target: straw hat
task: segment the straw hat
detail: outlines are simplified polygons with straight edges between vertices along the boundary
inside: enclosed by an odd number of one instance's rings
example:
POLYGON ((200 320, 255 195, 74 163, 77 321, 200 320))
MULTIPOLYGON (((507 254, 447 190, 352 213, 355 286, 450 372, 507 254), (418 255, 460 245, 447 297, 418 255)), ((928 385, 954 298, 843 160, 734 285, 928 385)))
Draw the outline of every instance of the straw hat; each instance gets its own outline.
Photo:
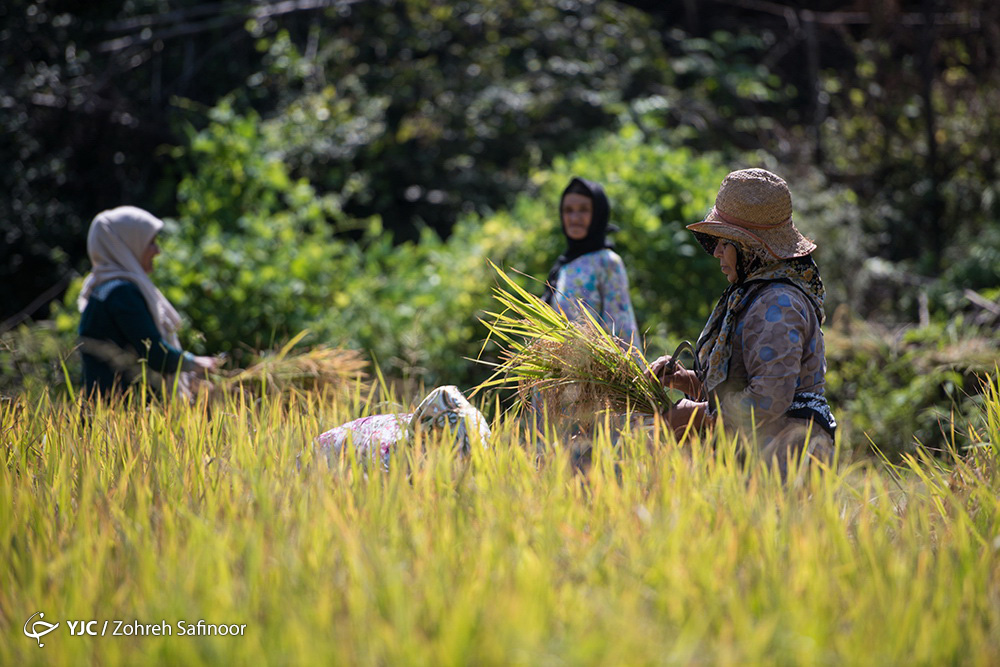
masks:
POLYGON ((762 249, 775 259, 788 259, 808 255, 816 249, 816 244, 802 235, 792 223, 792 205, 790 192, 785 181, 771 172, 757 168, 731 172, 722 183, 713 208, 705 220, 687 226, 692 232, 730 240, 754 249, 762 249))

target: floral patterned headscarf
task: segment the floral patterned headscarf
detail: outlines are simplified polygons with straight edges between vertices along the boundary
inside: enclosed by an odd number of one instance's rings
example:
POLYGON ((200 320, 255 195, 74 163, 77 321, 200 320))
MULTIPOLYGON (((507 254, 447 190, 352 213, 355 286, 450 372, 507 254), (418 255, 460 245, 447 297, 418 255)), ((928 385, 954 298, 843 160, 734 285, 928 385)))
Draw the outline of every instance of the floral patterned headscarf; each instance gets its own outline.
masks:
POLYGON ((478 435, 479 441, 485 445, 490 437, 491 432, 486 419, 464 396, 455 386, 443 386, 435 389, 423 399, 414 412, 410 421, 411 429, 421 428, 442 430, 448 427, 456 443, 463 452, 468 452, 473 439, 470 435, 470 430, 478 435))
POLYGON ((817 266, 810 255, 771 263, 752 272, 745 280, 730 285, 721 296, 698 339, 695 352, 700 364, 702 381, 705 391, 709 394, 727 378, 733 346, 733 336, 740 316, 767 284, 778 282, 795 286, 808 296, 816 311, 820 324, 825 320, 824 305, 825 291, 817 266))

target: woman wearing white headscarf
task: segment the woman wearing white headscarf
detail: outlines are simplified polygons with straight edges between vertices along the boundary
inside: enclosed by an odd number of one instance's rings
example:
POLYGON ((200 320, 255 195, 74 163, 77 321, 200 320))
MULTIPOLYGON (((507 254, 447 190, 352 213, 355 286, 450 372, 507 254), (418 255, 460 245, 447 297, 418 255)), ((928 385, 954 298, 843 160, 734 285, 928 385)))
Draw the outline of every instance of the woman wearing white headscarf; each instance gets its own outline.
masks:
POLYGON ((153 260, 160 251, 155 239, 165 223, 142 208, 122 206, 99 213, 92 222, 87 239, 88 254, 93 265, 92 271, 85 279, 77 304, 82 314, 79 330, 82 346, 84 389, 89 394, 122 391, 142 376, 141 362, 146 363, 147 377, 165 376, 180 372, 177 382, 179 394, 189 394, 189 372, 213 370, 220 360, 206 356, 196 356, 181 350, 177 334, 181 321, 179 314, 149 278, 153 268, 153 260))

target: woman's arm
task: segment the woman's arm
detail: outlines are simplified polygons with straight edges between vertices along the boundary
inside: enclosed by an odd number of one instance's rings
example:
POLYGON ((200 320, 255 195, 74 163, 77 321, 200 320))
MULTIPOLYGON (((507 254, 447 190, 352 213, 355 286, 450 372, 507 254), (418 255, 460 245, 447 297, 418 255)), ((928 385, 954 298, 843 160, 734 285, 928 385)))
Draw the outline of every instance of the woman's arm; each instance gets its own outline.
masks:
POLYGON ((183 351, 170 346, 163 338, 155 323, 139 288, 130 282, 125 282, 110 293, 107 299, 108 311, 117 327, 141 359, 146 359, 150 370, 162 373, 174 373, 183 360, 183 351))
POLYGON ((218 366, 219 360, 208 356, 196 356, 173 347, 164 340, 155 323, 139 288, 130 282, 126 282, 115 288, 108 297, 108 309, 116 325, 139 356, 147 360, 150 370, 162 373, 173 373, 178 370, 189 371, 198 369, 211 370, 218 366))
POLYGON ((687 430, 698 431, 715 420, 708 413, 708 404, 704 401, 694 401, 687 399, 681 399, 674 407, 669 410, 665 416, 666 421, 674 433, 675 438, 680 439, 687 430))

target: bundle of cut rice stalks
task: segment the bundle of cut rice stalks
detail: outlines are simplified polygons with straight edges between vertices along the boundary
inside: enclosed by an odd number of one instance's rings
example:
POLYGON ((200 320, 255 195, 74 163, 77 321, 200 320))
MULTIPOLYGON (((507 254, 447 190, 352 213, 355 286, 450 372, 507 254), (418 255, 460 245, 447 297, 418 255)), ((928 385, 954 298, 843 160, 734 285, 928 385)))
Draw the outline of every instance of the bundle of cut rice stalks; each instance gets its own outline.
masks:
POLYGON ((649 364, 637 348, 607 333, 581 303, 580 311, 585 317, 578 321, 573 321, 518 285, 501 269, 491 263, 503 283, 494 288, 494 297, 504 307, 501 313, 487 312, 492 321, 482 321, 490 332, 487 342, 493 337, 501 346, 500 363, 484 362, 480 351, 479 361, 496 367, 493 375, 476 389, 516 387, 521 405, 544 405, 550 417, 560 414, 571 416, 588 415, 607 408, 615 412, 663 413, 673 405, 670 391, 645 374, 649 364))
POLYGON ((275 353, 262 355, 259 361, 248 368, 232 371, 214 381, 214 390, 226 393, 241 392, 257 395, 290 393, 296 391, 322 391, 328 389, 336 391, 353 388, 367 378, 367 361, 355 350, 317 346, 307 350, 292 352, 294 348, 309 332, 304 330, 275 353))

